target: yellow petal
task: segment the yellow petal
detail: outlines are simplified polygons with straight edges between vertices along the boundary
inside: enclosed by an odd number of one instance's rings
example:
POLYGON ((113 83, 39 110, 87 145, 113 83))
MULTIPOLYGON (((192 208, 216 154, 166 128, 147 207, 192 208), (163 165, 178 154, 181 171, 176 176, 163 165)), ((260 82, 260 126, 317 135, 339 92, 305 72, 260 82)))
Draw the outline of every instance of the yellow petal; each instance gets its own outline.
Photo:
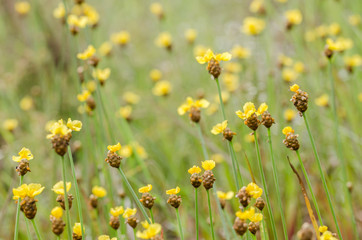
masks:
POLYGON ((197 166, 194 165, 193 167, 188 170, 188 173, 191 174, 197 173, 197 174, 201 172, 201 169, 197 166))
POLYGON ((269 106, 265 103, 262 103, 259 107, 257 111, 257 115, 261 115, 263 112, 267 111, 268 107, 269 106))
POLYGON ((58 206, 58 207, 53 208, 51 212, 51 215, 58 219, 62 217, 63 213, 63 212, 62 208, 58 206))
POLYGON ((204 169, 205 170, 212 170, 215 166, 215 161, 211 160, 206 160, 202 162, 202 166, 204 169))
POLYGON ((170 195, 174 194, 178 194, 180 192, 180 188, 177 186, 176 188, 167 190, 166 193, 166 194, 170 195))
POLYGON ((151 184, 147 184, 149 185, 139 188, 139 193, 144 193, 148 192, 152 190, 152 185, 151 184))
POLYGON ((290 87, 290 91, 297 92, 299 89, 299 85, 295 84, 291 86, 290 87))
POLYGON ((121 146, 119 142, 115 145, 109 145, 107 148, 108 150, 112 152, 116 152, 120 150, 121 148, 121 146))
POLYGON ((286 126, 288 127, 283 128, 282 132, 285 136, 286 135, 290 133, 294 133, 294 131, 290 126, 286 126))

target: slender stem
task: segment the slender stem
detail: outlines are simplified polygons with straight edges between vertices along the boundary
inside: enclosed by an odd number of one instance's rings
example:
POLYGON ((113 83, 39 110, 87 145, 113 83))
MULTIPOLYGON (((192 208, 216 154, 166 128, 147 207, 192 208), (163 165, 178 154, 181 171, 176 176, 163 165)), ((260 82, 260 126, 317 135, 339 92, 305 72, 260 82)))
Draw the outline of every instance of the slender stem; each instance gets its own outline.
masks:
POLYGON ((276 191, 277 199, 279 207, 283 230, 284 236, 285 239, 288 240, 288 236, 286 222, 284 213, 282 205, 281 196, 279 186, 279 182, 277 172, 277 168, 275 162, 272 145, 271 132, 269 127, 268 130, 268 141, 269 143, 270 153, 272 161, 272 168, 273 172, 274 180, 276 191))
POLYGON ((274 217, 271 207, 267 186, 262 164, 259 147, 256 130, 255 132, 254 130, 254 136, 256 151, 258 160, 258 164, 264 190, 266 198, 268 212, 270 217, 271 223, 274 239, 278 239, 276 229, 274 217))
POLYGON ((312 197, 312 200, 316 210, 320 224, 321 225, 323 225, 323 221, 320 212, 315 195, 314 194, 311 183, 306 170, 303 163, 298 150, 295 151, 298 157, 303 173, 308 185, 309 190, 312 197))
POLYGON ((198 130, 200 138, 201 146, 202 146, 203 154, 206 161, 209 158, 208 155, 205 142, 203 136, 201 127, 199 123, 195 124, 198 126, 198 130))
MULTIPOLYGON (((332 61, 333 60, 329 59, 329 76, 331 87, 331 98, 334 123, 334 132, 335 132, 337 155, 338 159, 342 166, 342 176, 344 184, 344 193, 347 199, 349 206, 351 219, 352 221, 352 225, 355 237, 357 240, 359 235, 358 231, 354 212, 352 202, 351 195, 347 187, 348 176, 346 162, 343 158, 343 152, 342 145, 339 132, 339 122, 337 112, 334 79, 332 73, 332 61)), ((342 239, 341 235, 338 237, 342 239)))
POLYGON ((77 205, 78 209, 78 213, 80 221, 82 236, 85 240, 85 235, 84 228, 82 212, 82 205, 81 203, 79 190, 77 181, 76 176, 73 159, 71 151, 70 146, 68 146, 68 154, 72 171, 73 177, 73 182, 76 194, 77 205))
POLYGON ((62 175, 63 179, 64 197, 65 206, 66 216, 66 225, 68 237, 68 239, 72 239, 71 224, 69 208, 68 195, 66 185, 66 178, 65 161, 64 156, 62 156, 62 175))
POLYGON ((123 180, 126 184, 126 185, 128 189, 130 193, 131 191, 132 196, 138 207, 141 211, 143 215, 149 224, 151 224, 151 222, 145 210, 141 204, 138 198, 129 182, 126 176, 121 168, 118 168, 119 171, 123 180))
POLYGON ((212 213, 211 204, 209 190, 207 190, 208 205, 209 209, 210 226, 210 227, 212 235, 212 239, 215 240, 215 236, 214 232, 213 223, 212 213))
POLYGON ((176 208, 177 221, 178 221, 180 236, 181 240, 184 240, 183 232, 181 222, 179 212, 179 210, 180 209, 176 208))
MULTIPOLYGON (((228 144, 230 145, 231 157, 232 155, 232 160, 235 164, 239 182, 240 182, 242 186, 243 185, 243 181, 242 178, 241 173, 238 162, 237 161, 235 152, 234 148, 233 143, 232 141, 228 141, 228 144)), ((238 186, 238 190, 240 189, 238 186)))
POLYGON ((148 210, 150 210, 150 214, 152 221, 152 223, 155 223, 154 217, 152 209, 152 208, 148 210))
POLYGON ((26 218, 24 214, 24 219, 26 224, 26 228, 27 232, 28 240, 32 240, 32 237, 30 231, 29 223, 29 219, 26 218))
POLYGON ((328 202, 332 213, 336 228, 338 233, 339 239, 343 240, 342 236, 338 223, 333 205, 331 199, 329 191, 321 164, 316 147, 313 137, 311 133, 307 117, 306 118, 306 114, 304 111, 303 116, 305 123, 309 136, 313 149, 314 154, 316 159, 319 171, 319 173, 321 177, 324 189, 327 196, 328 202))
POLYGON ((133 232, 134 238, 136 240, 137 239, 136 234, 136 228, 133 228, 133 232))
MULTIPOLYGON (((21 200, 20 197, 17 201, 16 217, 15 229, 14 240, 17 240, 18 238, 18 230, 19 222, 20 208, 20 204, 21 200)), ((23 176, 20 176, 20 187, 22 184, 23 180, 23 176)))
POLYGON ((196 235, 196 239, 198 240, 199 238, 199 226, 198 211, 198 189, 196 188, 194 188, 195 194, 195 223, 196 235))
POLYGON ((38 240, 41 240, 42 239, 39 231, 34 219, 31 219, 31 221, 33 225, 33 227, 36 233, 38 240))
POLYGON ((226 120, 225 110, 224 108, 224 104, 223 102, 221 90, 218 78, 215 79, 217 86, 218 90, 218 94, 220 103, 221 111, 222 109, 223 120, 226 120))

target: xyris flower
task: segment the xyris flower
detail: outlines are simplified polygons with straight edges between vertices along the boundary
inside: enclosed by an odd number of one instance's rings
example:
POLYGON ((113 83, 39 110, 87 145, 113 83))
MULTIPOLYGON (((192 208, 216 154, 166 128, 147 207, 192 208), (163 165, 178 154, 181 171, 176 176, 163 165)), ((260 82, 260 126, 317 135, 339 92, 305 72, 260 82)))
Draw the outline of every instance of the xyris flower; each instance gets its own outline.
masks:
POLYGON ((344 62, 345 66, 349 73, 353 73, 354 68, 362 65, 362 57, 360 55, 356 54, 352 56, 345 56, 344 58, 344 62))
POLYGON ((219 199, 220 204, 222 209, 224 209, 226 204, 226 200, 229 200, 234 197, 234 192, 231 191, 227 192, 217 191, 217 195, 219 199))
POLYGON ((63 211, 61 207, 54 207, 51 211, 50 220, 52 224, 52 232, 56 235, 58 236, 62 234, 64 230, 65 224, 62 219, 63 211))
POLYGON ((96 209, 98 205, 98 199, 101 198, 105 197, 107 194, 107 192, 105 188, 98 186, 94 186, 92 189, 92 193, 89 198, 90 202, 90 204, 92 207, 92 208, 96 209))
POLYGON ((319 97, 315 99, 315 104, 318 106, 323 107, 327 107, 329 104, 329 98, 328 94, 324 94, 319 97))
POLYGON ((53 14, 54 18, 59 19, 63 20, 61 21, 64 22, 65 22, 65 12, 66 14, 65 8, 63 3, 59 3, 57 7, 54 9, 53 14))
POLYGON ((155 39, 155 43, 158 47, 165 48, 169 51, 173 50, 172 49, 172 38, 169 32, 163 32, 158 35, 159 36, 155 39))
POLYGON ((101 55, 104 56, 110 56, 112 51, 112 44, 110 42, 106 41, 107 42, 103 42, 100 46, 98 50, 101 55))
POLYGON ((119 216, 123 214, 124 212, 124 208, 121 206, 117 206, 119 207, 111 208, 110 210, 110 214, 112 215, 110 219, 109 224, 113 229, 117 230, 119 228, 120 224, 119 216))
POLYGON ((326 41, 326 44, 324 52, 326 57, 329 58, 330 58, 333 56, 334 52, 342 52, 349 49, 353 47, 353 42, 351 39, 339 37, 336 41, 334 41, 330 38, 329 37, 326 41))
POLYGON ((262 19, 257 18, 253 17, 248 17, 244 19, 242 28, 242 32, 243 32, 248 35, 258 35, 264 30, 265 26, 265 21, 262 19))
POLYGON ((181 189, 177 186, 176 188, 167 190, 166 193, 166 194, 170 195, 167 201, 168 205, 169 204, 176 209, 179 207, 182 201, 181 196, 177 195, 180 191, 181 189))
POLYGON ((294 110, 289 108, 285 110, 283 116, 284 114, 284 119, 288 122, 290 122, 295 119, 295 118, 297 114, 298 113, 294 110))
POLYGON ((287 30, 290 30, 294 27, 292 26, 299 25, 301 23, 303 18, 301 13, 300 10, 296 9, 292 9, 294 10, 289 10, 284 13, 285 17, 287 21, 287 22, 286 26, 287 30))
POLYGON ((159 81, 162 77, 162 72, 158 69, 152 69, 149 74, 150 77, 153 82, 155 82, 159 81))
POLYGON ((159 18, 160 20, 163 19, 164 15, 164 11, 162 6, 159 2, 155 2, 150 5, 150 12, 159 18))
POLYGON ((89 45, 85 51, 77 54, 77 58, 83 60, 88 60, 88 63, 93 66, 96 67, 98 65, 99 59, 95 56, 96 50, 93 45, 89 45))
POLYGON ((18 126, 18 120, 16 119, 5 119, 5 120, 2 125, 3 129, 12 133, 18 126))
POLYGON ((216 180, 212 171, 212 170, 215 166, 216 165, 215 161, 211 160, 206 160, 202 162, 202 167, 205 171, 203 174, 202 179, 203 177, 203 186, 204 186, 206 190, 208 190, 213 187, 215 180, 216 180))
POLYGON ((137 214, 137 210, 136 208, 130 209, 132 208, 127 208, 123 214, 123 218, 127 219, 126 222, 126 223, 134 229, 135 229, 138 223, 139 222, 135 216, 136 212, 137 214))
POLYGON ((232 56, 239 59, 245 59, 249 58, 251 54, 249 49, 243 47, 239 45, 235 45, 232 49, 231 52, 232 56))
POLYGON ((38 200, 34 199, 34 197, 40 194, 41 194, 44 189, 45 188, 40 185, 42 184, 36 184, 33 183, 29 184, 24 184, 17 188, 13 188, 13 199, 18 200, 18 201, 22 200, 20 203, 20 209, 25 215, 28 219, 33 219, 35 216, 37 212, 37 208, 36 203, 38 200))
POLYGON ((192 185, 195 189, 199 187, 200 185, 201 187, 202 180, 201 176, 199 174, 201 171, 200 167, 194 165, 192 168, 188 169, 188 173, 191 174, 190 179, 190 181, 192 185))
POLYGON ((253 102, 248 102, 244 104, 243 109, 244 112, 243 112, 239 110, 235 112, 238 117, 244 120, 244 124, 254 131, 256 131, 260 123, 260 122, 257 117, 258 116, 260 115, 268 109, 268 106, 264 103, 262 103, 259 107, 257 111, 253 102))
MULTIPOLYGON (((56 183, 51 190, 58 194, 56 200, 65 211, 66 208, 65 204, 64 191, 64 182, 62 181, 60 181, 56 183)), ((71 182, 67 182, 66 185, 66 190, 68 199, 68 203, 69 209, 71 209, 73 200, 74 198, 69 192, 71 188, 71 182)))
POLYGON ((99 80, 101 86, 103 86, 104 85, 106 80, 110 77, 111 72, 110 68, 100 69, 101 68, 97 68, 93 70, 92 76, 97 79, 99 80))
POLYGON ((210 103, 207 100, 203 99, 194 100, 190 97, 187 97, 186 102, 183 103, 177 110, 179 115, 183 115, 188 112, 189 112, 189 116, 192 122, 198 123, 200 120, 201 116, 200 112, 200 108, 206 108, 208 107, 210 103))
POLYGON ((73 239, 78 239, 76 240, 82 239, 82 231, 81 224, 76 222, 73 227, 73 239))
POLYGON ((152 185, 151 184, 147 184, 149 185, 139 188, 139 193, 142 193, 142 198, 141 196, 140 202, 142 202, 143 206, 149 209, 152 209, 154 202, 156 198, 155 198, 149 193, 152 189, 152 185))
POLYGON ((211 49, 208 49, 206 53, 202 56, 197 56, 196 59, 200 64, 208 63, 207 69, 209 72, 215 79, 218 78, 221 73, 221 69, 222 70, 219 63, 221 61, 228 61, 230 60, 232 56, 230 53, 226 52, 220 54, 216 54, 216 56, 211 49))
POLYGON ((130 40, 130 35, 128 31, 120 31, 120 32, 112 34, 111 36, 111 40, 113 43, 118 45, 122 47, 126 46, 129 42, 130 40))
POLYGON ((24 147, 23 147, 18 154, 20 156, 14 156, 13 155, 12 160, 16 162, 20 162, 23 159, 29 160, 33 159, 33 155, 29 149, 24 147))
POLYGON ((254 183, 249 183, 246 188, 246 191, 248 195, 255 199, 260 198, 263 192, 263 191, 259 186, 254 183))
POLYGON ((197 31, 194 29, 187 29, 185 32, 185 38, 189 44, 193 44, 197 36, 197 31))
POLYGON ((79 29, 81 29, 85 28, 88 22, 88 18, 85 16, 79 16, 72 14, 67 17, 67 22, 69 26, 70 30, 73 35, 76 35, 79 31, 79 29))
POLYGON ((171 83, 168 81, 165 80, 157 82, 152 90, 152 91, 155 96, 161 96, 165 97, 169 95, 172 89, 171 83))
POLYGON ((21 2, 16 2, 14 6, 15 10, 19 15, 24 16, 30 11, 31 7, 29 2, 27 1, 19 1, 21 2))
POLYGON ((286 147, 292 150, 297 151, 299 148, 300 147, 298 139, 297 140, 298 134, 294 134, 294 128, 293 130, 290 126, 286 126, 288 127, 283 128, 282 132, 285 136, 285 139, 283 141, 286 147))
POLYGON ((160 233, 162 229, 161 225, 157 223, 149 224, 146 221, 144 222, 148 224, 143 224, 143 221, 142 224, 145 229, 141 232, 142 231, 137 231, 136 236, 137 238, 146 239, 153 239, 160 233))
POLYGON ((326 226, 320 226, 318 230, 322 235, 320 236, 320 240, 337 240, 339 239, 335 238, 333 233, 329 231, 328 232, 328 227, 326 226))
POLYGON ((233 132, 227 127, 228 121, 226 120, 221 123, 216 124, 212 129, 211 132, 212 134, 217 135, 221 133, 223 134, 224 139, 227 139, 228 141, 232 141, 233 136, 237 134, 233 132))
POLYGON ((117 238, 116 237, 110 238, 110 236, 108 235, 102 235, 98 237, 98 240, 117 240, 117 238))
POLYGON ((303 113, 307 110, 308 106, 308 100, 309 96, 307 92, 301 90, 299 86, 300 85, 295 84, 292 86, 290 86, 290 91, 294 92, 294 95, 293 95, 291 100, 289 101, 293 102, 293 103, 296 108, 300 113, 303 113))

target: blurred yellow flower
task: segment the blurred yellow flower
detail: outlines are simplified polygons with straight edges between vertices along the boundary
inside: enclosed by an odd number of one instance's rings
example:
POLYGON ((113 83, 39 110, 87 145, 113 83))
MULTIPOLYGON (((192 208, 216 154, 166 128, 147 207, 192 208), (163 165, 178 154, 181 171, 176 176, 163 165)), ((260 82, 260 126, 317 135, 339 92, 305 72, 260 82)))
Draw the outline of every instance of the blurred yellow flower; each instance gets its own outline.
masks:
POLYGON ((248 35, 257 35, 261 33, 264 30, 265 26, 265 21, 262 19, 257 18, 253 17, 248 17, 244 19, 242 28, 241 31, 248 35))
POLYGON ((221 123, 216 124, 213 128, 212 127, 211 133, 215 135, 222 133, 223 133, 223 132, 227 127, 228 120, 226 120, 221 123))
POLYGON ((147 184, 149 185, 139 188, 138 192, 139 190, 139 193, 144 193, 148 192, 152 190, 152 185, 151 184, 147 184))
POLYGON ((254 217, 255 212, 255 208, 253 207, 252 207, 248 210, 242 211, 240 210, 235 214, 239 219, 244 220, 250 219, 253 215, 254 217))
POLYGON ((91 95, 91 93, 87 90, 83 90, 82 93, 77 95, 77 99, 81 102, 85 102, 91 95))
POLYGON ((302 21, 303 18, 301 13, 300 10, 296 9, 292 9, 294 10, 289 10, 284 13, 286 14, 284 14, 287 20, 288 24, 293 25, 299 25, 302 21))
POLYGON ((236 91, 238 89, 239 85, 239 80, 237 75, 229 73, 226 73, 222 75, 222 80, 226 87, 227 91, 232 92, 236 91))
POLYGON ((126 158, 130 157, 132 155, 133 151, 132 146, 128 145, 125 145, 125 147, 124 145, 120 151, 120 155, 126 158))
POLYGON ((357 67, 362 65, 362 57, 360 55, 356 54, 352 56, 345 56, 344 58, 344 62, 347 67, 357 67))
POLYGON ((180 188, 177 186, 176 188, 167 190, 166 193, 166 194, 170 195, 174 194, 178 194, 180 192, 180 188))
POLYGON ((58 219, 62 217, 63 213, 63 209, 61 207, 57 206, 58 207, 54 207, 51 211, 51 216, 52 216, 58 219))
POLYGON ((244 140, 249 143, 254 143, 255 141, 254 136, 249 134, 247 134, 244 136, 244 140))
POLYGON ((216 164, 214 160, 206 160, 202 162, 202 168, 205 170, 212 170, 215 166, 216 164))
POLYGON ((289 122, 293 120, 296 117, 297 113, 294 109, 289 108, 285 110, 284 113, 284 119, 289 122))
POLYGON ((117 44, 121 46, 124 46, 128 44, 130 40, 130 36, 129 32, 125 31, 120 31, 120 32, 112 34, 111 37, 111 41, 115 44, 117 44))
POLYGON ((107 149, 112 152, 116 152, 120 150, 121 149, 121 145, 119 142, 115 145, 108 145, 107 149))
MULTIPOLYGON (((55 192, 55 193, 60 195, 64 195, 64 182, 62 181, 60 181, 56 183, 51 190, 55 192)), ((70 190, 71 186, 71 182, 67 182, 66 184, 66 188, 67 194, 70 190)))
POLYGON ((94 45, 89 45, 85 51, 81 53, 79 53, 77 54, 77 58, 82 60, 86 60, 90 58, 96 53, 96 49, 92 46, 94 45))
POLYGON ((157 2, 153 3, 150 6, 150 12, 161 19, 163 17, 164 13, 163 8, 161 4, 157 2))
POLYGON ((353 42, 351 39, 345 38, 339 38, 335 41, 334 41, 330 38, 329 37, 326 41, 326 48, 332 51, 341 52, 349 49, 353 47, 353 42))
POLYGON ((107 191, 102 187, 98 186, 94 186, 92 189, 92 194, 98 197, 98 198, 102 198, 106 196, 107 195, 107 191))
POLYGON ((38 195, 41 194, 45 187, 42 187, 41 184, 36 184, 33 183, 29 184, 24 184, 17 188, 13 188, 13 199, 17 199, 21 198, 22 199, 26 197, 27 196, 31 198, 33 198, 38 195))
POLYGON ((172 42, 172 38, 170 34, 171 33, 166 32, 163 32, 158 35, 158 36, 155 40, 155 44, 159 47, 163 47, 168 49, 171 50, 172 42))
POLYGON ((85 28, 88 22, 88 18, 84 16, 77 16, 73 14, 72 14, 67 17, 67 21, 68 25, 80 28, 85 28))
POLYGON ((171 83, 169 81, 163 80, 158 82, 157 82, 152 90, 153 94, 156 96, 165 96, 169 95, 172 89, 171 83))
POLYGON ((210 116, 211 115, 212 115, 218 111, 219 109, 219 105, 214 103, 210 104, 210 105, 206 111, 206 114, 210 116))
POLYGON ((290 91, 294 92, 298 92, 299 88, 299 85, 295 84, 291 86, 290 87, 290 91))
POLYGON ((120 106, 119 112, 120 116, 125 119, 129 119, 132 113, 132 106, 128 105, 125 106, 121 107, 120 106))
POLYGON ((29 12, 31 7, 29 2, 25 1, 19 1, 21 2, 16 2, 14 6, 16 12, 21 15, 25 15, 29 12))
POLYGON ((134 93, 135 92, 128 91, 123 94, 123 100, 128 104, 137 104, 140 100, 140 96, 134 93))
POLYGON ((335 36, 339 34, 340 34, 341 30, 341 28, 339 24, 337 23, 332 23, 332 24, 328 26, 328 31, 329 35, 335 36))
POLYGON ((263 13, 265 11, 264 6, 264 1, 262 0, 253 0, 250 4, 249 8, 250 12, 255 13, 263 13))
POLYGON ((282 133, 285 135, 287 135, 291 133, 294 133, 294 131, 290 126, 286 126, 288 127, 283 128, 282 133))
POLYGON ((327 231, 325 231, 320 238, 320 240, 339 240, 331 233, 333 232, 327 231))
MULTIPOLYGON (((242 71, 242 67, 241 64, 240 64, 236 62, 227 62, 229 63, 225 63, 224 68, 225 71, 229 74, 234 73, 238 73, 242 71)), ((224 78, 225 76, 226 75, 228 74, 224 74, 224 78)))
POLYGON ((127 208, 124 212, 123 214, 123 218, 128 218, 136 214, 137 213, 137 209, 136 208, 130 209, 132 208, 127 208))
POLYGON ((329 102, 329 98, 328 94, 324 94, 319 97, 315 99, 315 104, 318 106, 324 107, 328 106, 329 102))
POLYGON ((194 29, 187 29, 185 32, 185 39, 186 39, 188 43, 192 44, 195 40, 197 36, 197 31, 194 29))
POLYGON ((306 70, 305 69, 304 63, 303 63, 299 61, 298 61, 294 64, 293 68, 296 73, 302 73, 306 70))
POLYGON ((284 55, 285 54, 282 54, 278 56, 278 63, 280 67, 291 66, 292 66, 293 62, 293 59, 289 57, 284 55))
POLYGON ((98 237, 98 240, 117 240, 117 238, 116 237, 110 238, 109 235, 102 235, 98 237))
POLYGON ((20 162, 23 159, 29 160, 33 159, 33 155, 29 149, 24 147, 23 147, 18 154, 20 155, 18 156, 14 156, 13 155, 12 160, 16 162, 20 162))
POLYGON ((203 64, 208 62, 212 60, 212 59, 218 62, 221 61, 229 61, 231 59, 232 55, 230 53, 226 52, 219 54, 215 55, 211 49, 208 49, 204 55, 202 56, 197 56, 196 59, 199 62, 197 63, 203 64))
POLYGON ((348 18, 349 25, 350 23, 353 26, 357 26, 361 24, 361 16, 357 14, 353 15, 350 15, 348 18))
POLYGON ((82 122, 78 120, 71 120, 71 118, 68 118, 67 125, 68 128, 73 131, 80 131, 82 127, 82 122))
POLYGON ((293 70, 295 69, 289 68, 284 68, 282 71, 282 79, 287 82, 292 82, 296 80, 297 80, 298 76, 297 72, 295 71, 293 70))
POLYGON ((65 17, 65 13, 66 13, 64 6, 64 4, 63 3, 59 3, 57 7, 54 9, 53 14, 54 18, 61 19, 65 17))
POLYGON ((206 108, 208 107, 210 103, 207 100, 203 99, 194 100, 190 97, 187 97, 186 102, 183 103, 177 110, 179 115, 183 115, 187 112, 188 112, 193 108, 199 109, 202 108, 206 108))
POLYGON ((207 52, 208 48, 202 45, 199 45, 195 46, 193 51, 194 53, 194 55, 195 57, 200 56, 204 56, 206 53, 207 52))
POLYGON ((262 221, 263 217, 264 216, 260 213, 256 213, 250 217, 249 220, 252 222, 258 222, 262 221))
POLYGON ((17 128, 18 126, 18 120, 16 119, 5 119, 5 120, 2 125, 3 129, 4 129, 11 132, 17 128))
POLYGON ((34 105, 34 103, 33 99, 29 96, 26 96, 22 98, 20 102, 20 108, 25 111, 29 111, 29 110, 33 109, 34 105))
POLYGON ((259 107, 257 111, 253 102, 248 102, 244 104, 243 109, 244 112, 243 112, 239 110, 235 112, 238 117, 245 120, 252 116, 255 112, 256 115, 260 115, 269 108, 268 107, 266 104, 267 103, 262 103, 259 107))
POLYGON ((82 236, 81 224, 79 223, 75 223, 73 229, 73 233, 74 233, 79 236, 82 236))
POLYGON ((328 229, 328 227, 326 226, 320 226, 318 229, 319 232, 322 233, 326 232, 328 229))
POLYGON ((263 191, 257 184, 253 183, 249 183, 246 188, 246 192, 253 198, 257 199, 257 198, 261 197, 261 196, 263 192, 263 191))
POLYGON ((155 82, 159 81, 162 77, 162 72, 160 70, 156 69, 152 69, 150 72, 149 77, 150 75, 151 80, 155 82))
POLYGON ((160 224, 156 223, 152 223, 154 224, 149 224, 145 230, 141 232, 142 231, 137 231, 136 236, 137 238, 146 239, 152 239, 160 233, 162 228, 160 224))
POLYGON ((191 174, 197 173, 195 174, 197 174, 201 172, 201 171, 200 167, 199 167, 195 165, 191 168, 189 170, 188 168, 188 173, 191 174))
POLYGON ((138 142, 134 142, 132 143, 133 147, 138 155, 143 159, 145 159, 149 156, 148 155, 144 147, 142 147, 138 142))
POLYGON ((92 76, 100 81, 101 84, 105 82, 110 76, 111 72, 110 68, 100 69, 101 68, 97 68, 93 70, 92 76))
POLYGON ((226 193, 221 191, 217 191, 217 195, 219 199, 229 200, 234 196, 234 192, 230 191, 226 193))
POLYGON ((112 48, 112 44, 110 42, 106 41, 107 42, 102 43, 99 48, 98 50, 101 55, 104 56, 109 56, 111 54, 112 48))
POLYGON ((118 206, 114 208, 111 208, 110 210, 110 214, 113 216, 117 217, 123 214, 124 212, 124 208, 122 206, 118 206))
POLYGON ((239 45, 235 45, 232 49, 231 52, 232 56, 239 59, 245 59, 249 58, 251 54, 249 49, 243 47, 239 45))

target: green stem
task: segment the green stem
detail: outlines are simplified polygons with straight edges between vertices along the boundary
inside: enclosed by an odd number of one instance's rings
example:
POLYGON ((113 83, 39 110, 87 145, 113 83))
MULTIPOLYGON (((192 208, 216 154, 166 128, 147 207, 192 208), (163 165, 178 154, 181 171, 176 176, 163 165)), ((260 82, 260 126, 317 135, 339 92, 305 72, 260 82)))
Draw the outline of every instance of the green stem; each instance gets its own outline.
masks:
POLYGON ((313 137, 311 133, 308 121, 305 112, 303 112, 303 116, 305 123, 309 136, 313 149, 314 154, 317 161, 318 169, 319 169, 319 173, 321 177, 324 189, 327 196, 328 202, 332 213, 336 228, 338 233, 339 239, 343 240, 342 236, 338 223, 333 205, 331 199, 329 191, 321 164, 316 147, 313 137))
POLYGON ((121 168, 118 168, 119 171, 123 180, 126 184, 127 187, 138 207, 141 211, 143 215, 149 224, 151 224, 151 222, 145 210, 141 204, 138 198, 129 182, 126 176, 121 168))
POLYGON ((136 240, 137 239, 136 234, 136 230, 137 229, 133 228, 133 232, 134 238, 136 240))
POLYGON ((274 217, 271 207, 267 186, 262 164, 259 147, 256 131, 254 131, 254 136, 256 151, 258 160, 258 164, 263 186, 265 193, 267 205, 267 208, 269 213, 274 239, 278 239, 276 229, 274 217))
MULTIPOLYGON (((342 175, 344 186, 344 193, 347 199, 349 206, 351 219, 352 221, 352 225, 355 237, 357 240, 359 235, 358 231, 352 202, 351 195, 349 191, 347 186, 348 176, 346 162, 343 158, 343 152, 342 145, 339 132, 339 123, 338 119, 336 101, 334 79, 332 75, 332 61, 333 60, 329 59, 329 76, 331 87, 331 95, 332 109, 334 117, 333 116, 334 122, 334 132, 335 132, 337 155, 338 159, 342 166, 342 175)), ((338 237, 342 239, 341 235, 338 237)))
POLYGON ((36 233, 38 240, 41 240, 42 239, 39 231, 34 219, 31 219, 31 221, 33 225, 33 227, 36 233))
POLYGON ((215 80, 217 84, 218 92, 219 99, 220 103, 221 111, 222 109, 223 120, 226 120, 225 110, 224 108, 224 104, 223 102, 221 90, 218 78, 215 79, 215 80))
POLYGON ((279 207, 283 230, 284 236, 285 239, 288 240, 288 236, 286 222, 284 213, 282 205, 281 196, 279 186, 279 182, 277 172, 277 168, 275 162, 272 145, 271 132, 269 127, 268 130, 268 141, 269 143, 270 153, 272 161, 272 168, 273 172, 274 180, 276 191, 277 199, 279 207))
POLYGON ((32 237, 30 231, 29 223, 29 219, 26 218, 24 214, 24 219, 26 224, 26 228, 27 232, 28 240, 32 240, 32 237))
MULTIPOLYGON (((20 208, 20 204, 21 200, 20 197, 17 201, 16 217, 16 222, 15 229, 14 240, 17 240, 18 238, 18 232, 19 222, 20 208)), ((23 181, 23 176, 21 176, 20 179, 20 185, 18 186, 21 186, 23 181)))
POLYGON ((195 223, 196 235, 196 239, 198 240, 199 238, 199 226, 198 211, 198 193, 197 188, 194 188, 195 194, 195 223))
POLYGON ((152 223, 155 223, 154 217, 152 209, 152 208, 148 210, 150 210, 150 214, 152 221, 152 223))
POLYGON ((66 216, 66 225, 68 237, 68 239, 72 239, 71 223, 70 216, 69 208, 68 195, 66 185, 66 178, 65 161, 64 156, 62 156, 62 175, 63 179, 64 197, 65 206, 66 216))
POLYGON ((213 223, 212 213, 211 204, 209 190, 205 190, 207 191, 208 204, 209 210, 210 226, 211 231, 212 235, 212 239, 215 240, 215 236, 214 232, 213 223))
MULTIPOLYGON (((233 146, 233 142, 232 141, 228 141, 228 143, 230 146, 231 155, 232 157, 232 161, 235 163, 236 167, 237 174, 239 182, 240 182, 242 186, 243 185, 243 181, 242 178, 241 173, 238 162, 237 161, 235 151, 233 146)), ((238 186, 238 190, 240 189, 238 186)))
POLYGON ((179 229, 181 240, 184 240, 183 232, 181 222, 179 213, 179 209, 177 208, 176 208, 177 222, 178 220, 179 229))
POLYGON ((314 194, 311 183, 306 170, 303 163, 298 150, 295 151, 298 157, 299 161, 300 164, 305 178, 307 182, 310 193, 312 197, 312 200, 316 210, 318 217, 320 225, 323 225, 323 221, 320 212, 315 195, 314 194))
POLYGON ((198 126, 198 130, 200 138, 201 146, 202 146, 203 154, 206 161, 209 158, 208 155, 205 142, 203 136, 201 127, 199 123, 195 124, 198 126))
POLYGON ((78 213, 80 221, 82 236, 84 239, 85 237, 84 228, 82 212, 82 205, 81 203, 79 190, 77 181, 76 176, 73 159, 71 151, 70 146, 68 146, 68 154, 72 171, 73 177, 73 182, 76 194, 77 205, 78 209, 78 213))

